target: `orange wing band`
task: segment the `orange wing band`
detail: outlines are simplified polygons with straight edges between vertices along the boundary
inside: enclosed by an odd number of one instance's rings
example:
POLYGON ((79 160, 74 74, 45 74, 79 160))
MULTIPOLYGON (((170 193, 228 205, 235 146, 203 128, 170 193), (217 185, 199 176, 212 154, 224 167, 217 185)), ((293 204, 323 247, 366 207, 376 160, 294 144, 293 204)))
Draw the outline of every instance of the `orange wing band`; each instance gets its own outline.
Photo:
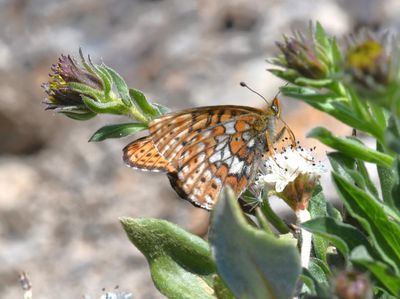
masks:
POLYGON ((126 164, 131 167, 136 169, 155 172, 172 172, 176 171, 174 167, 161 155, 155 147, 151 139, 147 136, 139 139, 127 145, 123 150, 123 159, 126 164))

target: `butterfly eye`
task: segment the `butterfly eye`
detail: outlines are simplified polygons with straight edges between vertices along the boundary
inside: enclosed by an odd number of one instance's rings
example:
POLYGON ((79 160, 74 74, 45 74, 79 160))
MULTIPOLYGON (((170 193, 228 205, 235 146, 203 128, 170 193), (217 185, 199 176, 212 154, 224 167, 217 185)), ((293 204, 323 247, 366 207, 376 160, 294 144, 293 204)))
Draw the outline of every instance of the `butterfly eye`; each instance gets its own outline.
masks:
POLYGON ((275 114, 275 115, 279 117, 280 115, 280 104, 278 98, 274 98, 273 102, 272 100, 271 108, 275 114))

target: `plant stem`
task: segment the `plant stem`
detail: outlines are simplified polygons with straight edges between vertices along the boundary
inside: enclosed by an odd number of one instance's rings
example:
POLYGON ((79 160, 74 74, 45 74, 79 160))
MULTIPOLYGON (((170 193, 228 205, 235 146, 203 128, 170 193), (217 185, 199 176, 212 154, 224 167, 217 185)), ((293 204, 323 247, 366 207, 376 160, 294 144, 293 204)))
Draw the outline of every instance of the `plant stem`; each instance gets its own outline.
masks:
MULTIPOLYGON (((309 232, 301 228, 301 263, 302 267, 308 269, 309 264, 312 245, 312 233, 309 232)), ((311 219, 311 215, 307 209, 303 209, 305 210, 300 210, 296 211, 297 221, 300 224, 305 222, 311 219)))
POLYGON ((285 234, 289 232, 289 230, 287 226, 284 222, 272 209, 269 202, 269 201, 268 197, 261 206, 261 209, 264 215, 267 219, 281 234, 285 234))

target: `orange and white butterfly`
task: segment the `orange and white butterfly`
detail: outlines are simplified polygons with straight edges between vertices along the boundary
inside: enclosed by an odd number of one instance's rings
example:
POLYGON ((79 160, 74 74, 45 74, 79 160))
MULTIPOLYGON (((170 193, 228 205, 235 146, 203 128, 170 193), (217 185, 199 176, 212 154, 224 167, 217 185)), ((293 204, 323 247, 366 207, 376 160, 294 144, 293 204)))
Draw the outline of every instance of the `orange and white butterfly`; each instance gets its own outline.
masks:
MULTIPOLYGON (((280 117, 280 108, 279 101, 276 97, 265 111, 250 107, 233 105, 201 107, 170 113, 155 119, 149 123, 149 129, 150 135, 128 144, 124 149, 123 159, 128 166, 136 169, 167 173, 170 183, 180 197, 189 201, 196 206, 206 209, 211 210, 224 186, 230 186, 238 196, 252 184, 265 154, 273 151, 272 145, 282 134, 275 134, 275 123, 280 117)), ((285 124, 291 135, 291 139, 294 140, 293 134, 285 124)))

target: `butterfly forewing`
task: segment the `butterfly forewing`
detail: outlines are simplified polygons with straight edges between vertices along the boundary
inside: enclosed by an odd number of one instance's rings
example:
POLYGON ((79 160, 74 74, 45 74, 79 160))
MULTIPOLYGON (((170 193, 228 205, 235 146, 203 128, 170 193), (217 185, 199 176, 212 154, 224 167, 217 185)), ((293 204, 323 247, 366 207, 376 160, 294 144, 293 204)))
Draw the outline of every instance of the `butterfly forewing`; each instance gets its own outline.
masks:
POLYGON ((168 172, 166 173, 177 171, 164 157, 160 155, 153 143, 151 136, 147 136, 139 139, 129 144, 124 148, 123 153, 124 153, 123 158, 124 162, 129 166, 136 169, 151 171, 156 172, 168 172))

